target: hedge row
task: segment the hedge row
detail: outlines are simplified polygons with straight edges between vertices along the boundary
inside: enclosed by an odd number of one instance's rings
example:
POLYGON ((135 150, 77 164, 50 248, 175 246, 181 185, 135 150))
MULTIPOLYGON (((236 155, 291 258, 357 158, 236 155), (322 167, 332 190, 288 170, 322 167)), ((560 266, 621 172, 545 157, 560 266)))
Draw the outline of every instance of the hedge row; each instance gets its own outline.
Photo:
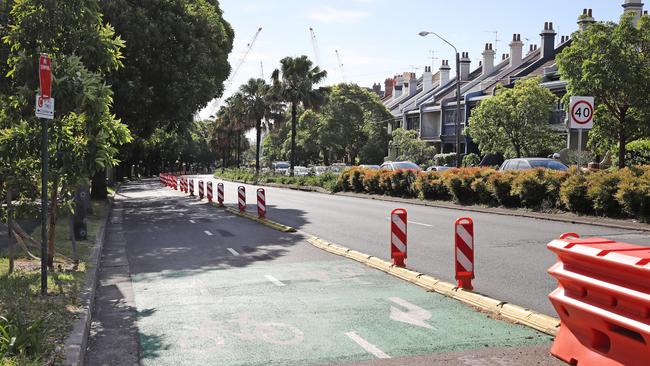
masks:
POLYGON ((538 210, 558 209, 583 214, 592 214, 613 217, 633 217, 645 222, 650 222, 650 166, 640 166, 618 170, 611 170, 591 172, 581 172, 575 169, 565 172, 541 169, 499 172, 489 168, 471 168, 453 169, 442 172, 379 171, 356 168, 350 168, 340 175, 336 183, 335 190, 413 198, 417 197, 427 200, 451 200, 464 205, 479 204, 491 206, 522 207, 538 210))
POLYGON ((252 184, 258 184, 271 183, 318 187, 321 187, 330 191, 334 191, 336 189, 337 181, 337 175, 332 173, 327 173, 317 176, 311 176, 293 177, 271 173, 267 173, 256 175, 254 171, 250 169, 225 169, 222 173, 221 169, 215 173, 215 177, 220 177, 226 179, 242 181, 252 184))

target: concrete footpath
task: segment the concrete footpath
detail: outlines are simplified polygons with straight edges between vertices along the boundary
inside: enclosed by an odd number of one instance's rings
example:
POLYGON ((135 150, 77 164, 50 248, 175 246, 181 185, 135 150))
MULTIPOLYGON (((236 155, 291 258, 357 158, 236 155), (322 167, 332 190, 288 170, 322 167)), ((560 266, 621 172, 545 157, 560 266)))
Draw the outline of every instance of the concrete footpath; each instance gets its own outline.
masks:
POLYGON ((116 210, 109 225, 93 327, 86 360, 87 365, 388 365, 562 365, 548 354, 551 338, 528 328, 493 319, 454 300, 424 290, 381 272, 320 250, 307 243, 303 235, 282 233, 160 186, 153 181, 126 185, 118 194, 116 210))

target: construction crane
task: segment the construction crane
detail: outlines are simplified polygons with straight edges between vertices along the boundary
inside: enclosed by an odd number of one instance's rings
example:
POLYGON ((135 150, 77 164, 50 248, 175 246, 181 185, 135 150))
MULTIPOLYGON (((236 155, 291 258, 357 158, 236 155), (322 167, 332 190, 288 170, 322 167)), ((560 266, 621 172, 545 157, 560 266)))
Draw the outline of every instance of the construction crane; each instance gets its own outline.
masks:
MULTIPOLYGON (((226 92, 231 86, 240 69, 244 63, 247 57, 254 46, 255 42, 262 30, 260 26, 250 41, 246 46, 245 50, 241 58, 237 62, 234 67, 232 72, 229 77, 224 84, 224 89, 223 93, 225 94, 226 92)), ((215 115, 221 102, 221 98, 217 98, 213 100, 210 110, 211 111, 210 115, 215 115)))
POLYGON ((316 37, 314 29, 311 27, 309 28, 310 34, 310 36, 314 53, 315 61, 316 66, 320 66, 320 58, 318 46, 316 37))
POLYGON ((261 79, 265 79, 263 64, 263 61, 260 61, 260 77, 261 79))
POLYGON ((341 60, 340 55, 338 50, 335 50, 336 58, 337 56, 337 61, 340 73, 341 81, 341 82, 345 82, 344 65, 341 60))

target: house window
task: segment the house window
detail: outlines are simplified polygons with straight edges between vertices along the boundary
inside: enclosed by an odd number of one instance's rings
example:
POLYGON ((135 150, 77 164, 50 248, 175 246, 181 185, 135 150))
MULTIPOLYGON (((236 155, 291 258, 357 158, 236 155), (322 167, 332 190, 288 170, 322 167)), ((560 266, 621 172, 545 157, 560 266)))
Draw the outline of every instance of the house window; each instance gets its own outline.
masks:
POLYGON ((408 117, 406 122, 407 122, 406 130, 414 130, 419 131, 420 129, 420 120, 419 116, 415 116, 411 117, 408 117))
MULTIPOLYGON (((455 125, 456 123, 456 113, 457 111, 454 107, 453 109, 449 109, 445 110, 443 123, 446 125, 455 125)), ((461 109, 461 122, 465 121, 464 120, 464 111, 465 110, 461 109)))

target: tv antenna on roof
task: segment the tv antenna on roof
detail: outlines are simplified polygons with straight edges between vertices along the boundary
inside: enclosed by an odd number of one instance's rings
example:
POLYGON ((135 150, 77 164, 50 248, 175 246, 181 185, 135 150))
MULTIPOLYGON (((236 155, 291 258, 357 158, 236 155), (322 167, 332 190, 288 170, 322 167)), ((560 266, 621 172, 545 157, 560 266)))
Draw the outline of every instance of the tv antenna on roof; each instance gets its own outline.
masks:
POLYGON ((485 31, 485 32, 494 34, 495 39, 494 40, 494 48, 495 54, 498 54, 497 49, 498 51, 498 43, 502 40, 498 38, 498 31, 485 31))

